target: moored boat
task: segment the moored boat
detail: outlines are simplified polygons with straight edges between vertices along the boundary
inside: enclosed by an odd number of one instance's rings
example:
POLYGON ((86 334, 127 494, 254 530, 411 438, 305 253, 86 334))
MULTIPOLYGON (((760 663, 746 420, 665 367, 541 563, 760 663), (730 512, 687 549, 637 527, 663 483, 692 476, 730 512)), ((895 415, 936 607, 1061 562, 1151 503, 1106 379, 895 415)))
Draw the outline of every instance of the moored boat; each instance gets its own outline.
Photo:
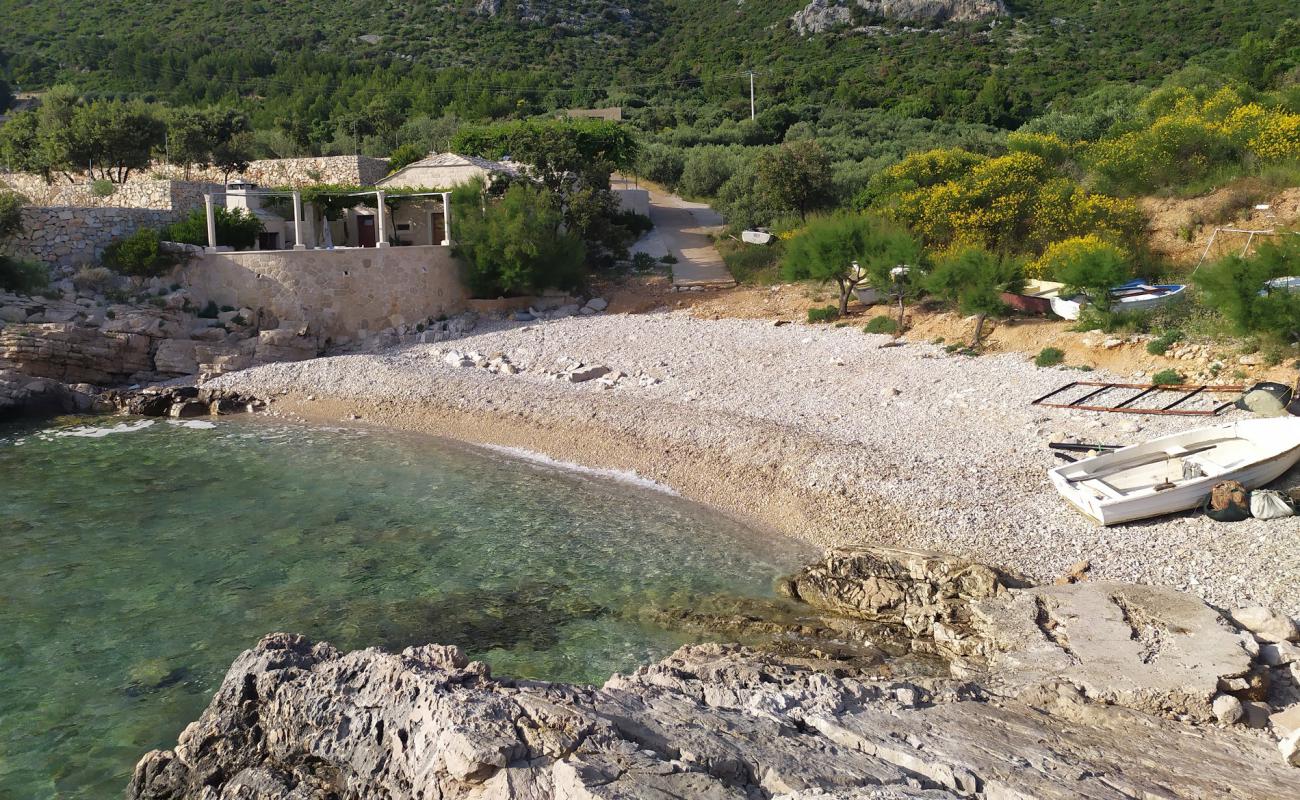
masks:
POLYGON ((1185 511, 1199 506, 1217 483, 1234 479, 1249 489, 1261 487, 1281 476, 1300 460, 1300 418, 1284 417, 1269 419, 1250 419, 1171 435, 1051 469, 1048 476, 1061 495, 1083 513, 1104 526, 1185 511))
POLYGON ((1033 314, 1046 315, 1052 311, 1052 299, 1058 297, 1063 284, 1056 282, 1036 280, 1029 280, 1020 292, 1005 292, 1000 296, 1006 304, 1022 312, 1033 314))
MULTIPOLYGON (((1184 284, 1150 284, 1142 280, 1134 280, 1109 289, 1111 310, 1123 313, 1145 311, 1150 310, 1174 301, 1182 296, 1186 289, 1184 284)), ((1082 308, 1086 303, 1086 298, 1079 296, 1067 298, 1058 295, 1051 298, 1052 312, 1063 318, 1069 320, 1077 320, 1082 308)))

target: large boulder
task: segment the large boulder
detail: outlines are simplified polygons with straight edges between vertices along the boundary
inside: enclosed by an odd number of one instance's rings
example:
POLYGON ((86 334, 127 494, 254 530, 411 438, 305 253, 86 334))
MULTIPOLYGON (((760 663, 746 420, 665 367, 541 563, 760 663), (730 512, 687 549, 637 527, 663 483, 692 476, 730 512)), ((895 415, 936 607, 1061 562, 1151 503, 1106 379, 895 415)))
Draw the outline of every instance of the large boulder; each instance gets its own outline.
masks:
POLYGON ((1036 708, 1015 700, 987 702, 958 687, 926 689, 911 684, 832 673, 826 663, 785 659, 724 645, 696 645, 627 676, 614 676, 602 689, 493 678, 484 664, 469 661, 456 647, 429 645, 391 654, 374 649, 345 654, 297 636, 275 633, 237 658, 203 715, 182 733, 174 750, 148 752, 137 765, 126 795, 132 800, 236 800, 332 800, 440 798, 538 800, 562 798, 745 800, 758 797, 819 798, 1096 797, 1269 798, 1300 795, 1300 773, 1285 766, 1271 744, 1246 734, 1209 728, 1187 736, 1185 727, 1124 709, 1086 705, 1071 691, 1039 695, 1036 708))
POLYGON ((819 609, 863 620, 901 625, 915 636, 929 638, 945 648, 959 652, 969 624, 970 602, 997 596, 1005 591, 1004 578, 994 569, 967 559, 924 551, 879 547, 847 547, 831 549, 823 558, 783 581, 779 587, 783 593, 819 609))

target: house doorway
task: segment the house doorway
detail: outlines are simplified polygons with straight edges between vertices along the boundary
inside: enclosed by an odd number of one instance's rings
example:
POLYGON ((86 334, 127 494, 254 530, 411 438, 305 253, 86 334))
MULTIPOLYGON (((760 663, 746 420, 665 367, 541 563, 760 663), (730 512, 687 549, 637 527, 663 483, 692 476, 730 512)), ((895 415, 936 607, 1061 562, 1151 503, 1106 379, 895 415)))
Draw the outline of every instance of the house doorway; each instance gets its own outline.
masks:
POLYGON ((280 249, 280 236, 279 232, 262 232, 258 233, 258 250, 276 250, 280 249))
POLYGON ((446 239, 446 233, 444 216, 442 210, 429 212, 429 229, 431 232, 431 240, 428 244, 435 245, 441 245, 446 239))
POLYGON ((376 236, 375 217, 372 215, 358 215, 356 218, 358 229, 358 243, 360 247, 375 247, 377 241, 376 236))

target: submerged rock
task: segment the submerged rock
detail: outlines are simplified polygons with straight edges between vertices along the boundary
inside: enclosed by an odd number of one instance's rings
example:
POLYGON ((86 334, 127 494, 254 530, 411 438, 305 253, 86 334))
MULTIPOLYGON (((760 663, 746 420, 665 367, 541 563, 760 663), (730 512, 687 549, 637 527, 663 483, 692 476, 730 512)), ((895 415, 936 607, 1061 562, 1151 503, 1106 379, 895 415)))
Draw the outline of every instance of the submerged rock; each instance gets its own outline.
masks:
POLYGON ((915 797, 1280 797, 1300 793, 1300 773, 1286 767, 1272 744, 1230 730, 1207 729, 1186 736, 1187 728, 1125 709, 1087 705, 1071 690, 1040 691, 1030 704, 1019 700, 987 701, 959 685, 931 692, 909 683, 831 674, 827 663, 763 655, 737 646, 705 645, 684 648, 658 664, 611 678, 602 689, 496 678, 456 648, 428 644, 392 654, 373 649, 345 654, 295 635, 273 633, 235 661, 205 713, 182 733, 174 750, 150 752, 138 763, 127 798, 259 798, 266 800, 457 798, 539 800, 546 798, 611 798, 915 797))

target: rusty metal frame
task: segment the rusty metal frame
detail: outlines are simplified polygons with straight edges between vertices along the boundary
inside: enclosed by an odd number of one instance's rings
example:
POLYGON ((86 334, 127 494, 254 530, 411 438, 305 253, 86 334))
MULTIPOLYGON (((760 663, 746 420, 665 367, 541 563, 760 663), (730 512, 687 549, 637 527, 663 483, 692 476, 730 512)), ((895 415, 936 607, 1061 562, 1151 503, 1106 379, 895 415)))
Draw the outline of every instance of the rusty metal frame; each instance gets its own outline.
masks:
POLYGON ((1089 411, 1163 415, 1216 416, 1234 404, 1233 399, 1217 405, 1211 409, 1197 410, 1178 408, 1182 403, 1204 393, 1241 395, 1245 387, 1241 385, 1209 385, 1187 384, 1168 385, 1115 383, 1076 381, 1065 385, 1034 400, 1031 404, 1047 407, 1089 411), (1140 390, 1137 393, 1114 405, 1084 405, 1085 402, 1107 391, 1116 389, 1140 390), (1183 393, 1176 401, 1159 407, 1150 407, 1133 405, 1140 399, 1160 392, 1179 392, 1183 393), (1063 392, 1080 387, 1096 387, 1089 392, 1069 403, 1047 401, 1063 392))

